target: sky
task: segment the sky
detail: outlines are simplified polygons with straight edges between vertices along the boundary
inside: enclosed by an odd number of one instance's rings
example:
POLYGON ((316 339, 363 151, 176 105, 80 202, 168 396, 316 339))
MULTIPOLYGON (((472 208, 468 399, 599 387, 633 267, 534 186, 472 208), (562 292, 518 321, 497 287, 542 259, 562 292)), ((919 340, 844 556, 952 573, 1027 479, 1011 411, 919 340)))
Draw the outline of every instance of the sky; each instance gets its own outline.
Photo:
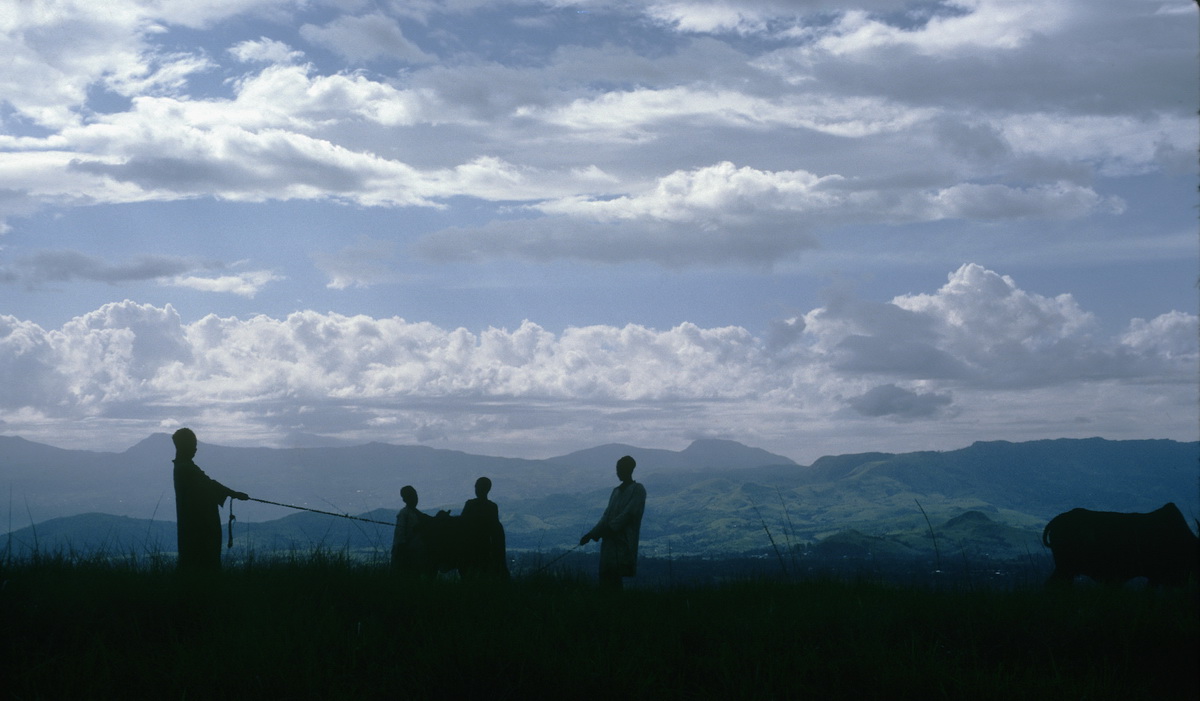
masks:
POLYGON ((0 432, 62 447, 121 451, 153 433, 190 425, 205 443, 280 447, 390 442, 537 459, 613 442, 679 450, 698 438, 733 439, 807 463, 826 453, 957 449, 976 441, 1084 437, 1197 439, 1200 422, 1198 175, 1200 39, 1197 4, 1191 0, 849 0, 20 0, 0 5, 0 432))

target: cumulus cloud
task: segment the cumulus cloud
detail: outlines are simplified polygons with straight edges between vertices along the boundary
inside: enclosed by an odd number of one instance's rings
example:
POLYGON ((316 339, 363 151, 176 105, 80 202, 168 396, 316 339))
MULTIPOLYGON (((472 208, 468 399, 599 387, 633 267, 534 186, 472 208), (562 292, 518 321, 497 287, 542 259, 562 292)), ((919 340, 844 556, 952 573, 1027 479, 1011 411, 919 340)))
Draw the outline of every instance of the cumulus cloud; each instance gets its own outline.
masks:
POLYGON ((294 63, 303 57, 303 52, 295 50, 285 43, 262 36, 259 40, 249 40, 240 42, 229 49, 229 53, 239 61, 243 62, 294 63))
POLYGON ((1100 424, 1144 409, 1143 402, 1171 400, 1178 417, 1195 417, 1194 395, 1164 389, 1164 379, 1190 387, 1198 357, 1195 316, 1175 312, 1149 321, 1135 320, 1123 337, 1106 339, 1068 294, 1050 298, 1022 290, 1009 278, 975 265, 964 265, 936 292, 900 296, 885 304, 843 297, 802 316, 780 321, 760 337, 741 327, 704 328, 687 322, 662 330, 639 325, 570 327, 556 334, 528 320, 514 329, 448 329, 424 322, 302 311, 281 318, 208 316, 186 324, 174 309, 126 302, 108 305, 51 330, 8 316, 0 318, 0 376, 11 380, 0 415, 10 426, 29 426, 29 415, 139 419, 149 405, 177 417, 200 415, 235 432, 257 431, 264 436, 336 430, 364 437, 450 435, 463 442, 525 439, 560 422, 574 426, 605 424, 621 435, 641 431, 749 430, 777 441, 792 420, 821 424, 847 406, 862 420, 972 422, 1004 406, 1021 406, 1021 414, 1061 430, 1066 418, 1093 415, 1100 424), (1042 413, 1027 403, 1035 395, 1054 410, 1042 413))
POLYGON ((1120 342, 1140 355, 1151 354, 1157 357, 1190 361, 1197 352, 1197 336, 1196 317, 1179 311, 1173 311, 1149 320, 1138 318, 1131 320, 1128 331, 1121 336, 1120 342))

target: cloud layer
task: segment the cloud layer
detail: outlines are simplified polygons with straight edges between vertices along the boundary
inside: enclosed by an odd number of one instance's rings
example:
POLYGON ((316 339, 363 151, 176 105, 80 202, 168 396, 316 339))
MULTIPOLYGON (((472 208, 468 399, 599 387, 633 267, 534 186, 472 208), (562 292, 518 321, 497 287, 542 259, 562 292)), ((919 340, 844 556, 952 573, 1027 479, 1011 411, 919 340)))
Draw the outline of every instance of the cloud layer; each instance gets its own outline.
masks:
POLYGON ((280 444, 296 432, 395 442, 421 442, 515 454, 608 441, 682 441, 698 435, 735 435, 806 457, 839 448, 883 448, 920 422, 923 442, 968 428, 1003 438, 1009 430, 1054 435, 1144 433, 1146 411, 1155 412, 1163 436, 1187 438, 1198 419, 1191 385, 1198 359, 1195 316, 1176 312, 1148 320, 1135 319, 1119 338, 1100 337, 1093 319, 1066 294, 1052 299, 1021 290, 1013 280, 973 264, 954 271, 940 290, 876 303, 844 295, 799 317, 781 321, 762 338, 740 327, 702 328, 685 322, 673 328, 589 326, 551 333, 529 320, 514 329, 445 329, 424 322, 304 311, 284 317, 223 318, 211 315, 188 325, 174 309, 127 302, 109 304, 51 331, 9 316, 0 317, 0 375, 7 389, 0 403, 5 431, 85 445, 103 431, 109 443, 180 423, 195 424, 217 441, 280 444), (823 435, 821 446, 803 445, 816 430, 823 435), (64 419, 80 431, 76 436, 63 435, 64 419))
POLYGON ((110 0, 102 8, 80 1, 11 13, 0 33, 0 52, 12 57, 0 82, 6 129, 1 133, 0 220, 48 207, 171 201, 202 197, 241 202, 332 201, 371 207, 444 208, 457 197, 519 207, 490 222, 428 231, 416 250, 436 260, 512 257, 536 260, 651 261, 668 265, 774 263, 816 246, 820 236, 851 226, 958 220, 982 222, 1082 220, 1120 215, 1126 202, 1105 189, 1102 178, 1194 167, 1196 99, 1179 91, 1195 84, 1193 3, 965 0, 895 10, 890 3, 804 4, 747 0, 656 2, 383 3, 331 15, 322 5, 282 0, 235 0, 181 4, 110 0), (201 30, 211 44, 181 50, 173 36, 201 30), (216 32, 234 18, 274 36, 216 32), (479 23, 499 23, 505 39, 476 40, 479 23))
POLYGON ((1190 0, 951 0, 923 3, 756 0, 386 0, 370 3, 327 0, 65 1, 18 4, 0 16, 0 202, 0 430, 80 445, 125 443, 185 421, 226 442, 281 444, 291 435, 432 443, 517 456, 612 441, 675 446, 697 436, 735 437, 803 460, 826 452, 958 446, 973 439, 1074 435, 1195 437, 1196 308, 1194 293, 1197 80, 1197 6, 1190 0))

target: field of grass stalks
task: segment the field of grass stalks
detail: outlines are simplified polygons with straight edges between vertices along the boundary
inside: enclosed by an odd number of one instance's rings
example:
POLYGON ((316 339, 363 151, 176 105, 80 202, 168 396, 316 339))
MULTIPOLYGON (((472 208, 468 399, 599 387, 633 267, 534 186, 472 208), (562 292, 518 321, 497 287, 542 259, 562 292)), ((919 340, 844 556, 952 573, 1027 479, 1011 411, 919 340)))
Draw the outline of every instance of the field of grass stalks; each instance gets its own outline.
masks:
POLYGON ((789 581, 745 580, 708 586, 645 588, 606 593, 581 576, 521 576, 506 584, 398 580, 386 568, 320 553, 240 563, 205 581, 179 578, 170 562, 39 557, 0 564, 0 669, 7 699, 151 698, 156 699, 598 698, 719 699, 821 698, 826 699, 1196 699, 1200 693, 1196 592, 1157 592, 1093 586, 1052 593, 1036 589, 943 591, 831 580, 789 581))

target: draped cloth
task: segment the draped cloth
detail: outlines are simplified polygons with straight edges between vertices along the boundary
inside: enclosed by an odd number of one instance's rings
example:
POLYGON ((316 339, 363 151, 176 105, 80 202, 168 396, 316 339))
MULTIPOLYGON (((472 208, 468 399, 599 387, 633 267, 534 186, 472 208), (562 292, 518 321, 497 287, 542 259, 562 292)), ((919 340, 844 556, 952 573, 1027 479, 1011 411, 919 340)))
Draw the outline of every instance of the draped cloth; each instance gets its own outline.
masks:
POLYGON ((178 567, 184 572, 219 571, 222 534, 218 508, 223 505, 226 499, 238 493, 209 477, 191 460, 174 460, 173 478, 176 500, 178 567))
POLYGON ((645 505, 646 491, 643 485, 631 480, 614 488, 604 513, 592 532, 601 537, 600 570, 602 576, 606 575, 623 577, 636 575, 637 557, 640 528, 645 505))

